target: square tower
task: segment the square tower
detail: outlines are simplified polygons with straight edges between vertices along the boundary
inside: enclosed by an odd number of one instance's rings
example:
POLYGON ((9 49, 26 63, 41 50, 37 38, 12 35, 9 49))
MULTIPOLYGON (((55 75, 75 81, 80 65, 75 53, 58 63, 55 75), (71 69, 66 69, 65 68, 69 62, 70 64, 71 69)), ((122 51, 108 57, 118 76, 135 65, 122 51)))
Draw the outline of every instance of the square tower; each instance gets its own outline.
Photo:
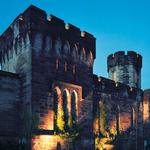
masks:
POLYGON ((31 6, 17 17, 7 30, 0 36, 0 59, 2 70, 19 74, 21 83, 20 92, 20 102, 22 106, 21 114, 23 127, 22 128, 22 136, 30 146, 32 142, 32 147, 28 147, 27 149, 37 149, 35 146, 42 150, 43 144, 47 138, 53 147, 48 146, 44 147, 44 150, 55 149, 60 145, 67 149, 66 145, 67 141, 63 141, 55 135, 64 134, 74 129, 73 127, 78 126, 83 129, 81 133, 82 139, 83 149, 87 146, 93 150, 92 131, 92 124, 93 114, 92 101, 93 65, 95 57, 95 38, 90 34, 86 32, 81 32, 80 29, 70 24, 65 25, 64 21, 54 16, 47 16, 46 12, 34 6, 31 6), (90 136, 84 136, 87 131, 87 129, 90 136), (36 135, 31 142, 31 135, 36 135), (61 111, 63 115, 59 115, 61 111), (89 143, 84 145, 87 141, 89 143))

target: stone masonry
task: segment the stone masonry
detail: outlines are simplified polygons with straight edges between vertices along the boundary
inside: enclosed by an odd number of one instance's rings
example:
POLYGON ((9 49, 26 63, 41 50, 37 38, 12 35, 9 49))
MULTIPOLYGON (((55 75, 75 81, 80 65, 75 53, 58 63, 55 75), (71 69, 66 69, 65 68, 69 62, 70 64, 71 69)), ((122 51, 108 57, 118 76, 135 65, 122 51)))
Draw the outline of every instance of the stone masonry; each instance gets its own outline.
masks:
POLYGON ((96 149, 98 145, 102 144, 102 139, 110 139, 103 142, 103 146, 115 146, 114 142, 117 136, 122 134, 127 136, 122 142, 125 147, 120 148, 123 150, 130 149, 143 150, 143 112, 145 112, 143 105, 143 92, 141 88, 141 78, 142 56, 130 50, 126 55, 123 51, 116 52, 108 57, 108 71, 110 79, 99 77, 93 74, 93 65, 96 58, 96 40, 94 36, 86 31, 82 31, 77 27, 71 24, 66 24, 63 20, 52 15, 47 15, 46 12, 32 5, 18 16, 8 28, 0 37, 0 62, 1 66, 0 77, 0 145, 8 145, 8 142, 16 145, 18 149, 31 150, 54 150, 58 149, 73 150, 92 150, 96 149), (133 147, 129 148, 131 144, 133 147))
POLYGON ((91 137, 82 137, 83 142, 88 140, 90 145, 85 145, 92 149, 93 145, 92 122, 93 117, 92 112, 92 94, 93 90, 92 88, 93 62, 95 58, 95 38, 90 34, 86 32, 81 32, 80 29, 70 24, 65 25, 64 21, 54 16, 47 16, 45 11, 31 5, 27 10, 18 16, 6 31, 0 36, 0 57, 2 70, 19 75, 20 87, 20 98, 18 99, 21 105, 21 112, 22 119, 21 119, 23 126, 22 128, 21 139, 25 139, 27 145, 31 145, 28 149, 32 148, 30 137, 32 134, 45 135, 50 135, 54 134, 55 128, 55 124, 53 111, 54 111, 53 105, 54 101, 54 90, 59 88, 61 92, 67 91, 71 95, 74 91, 77 95, 77 108, 78 124, 82 123, 86 130, 82 130, 83 134, 88 128, 91 137), (33 129, 35 117, 39 121, 38 125, 39 129, 33 129))

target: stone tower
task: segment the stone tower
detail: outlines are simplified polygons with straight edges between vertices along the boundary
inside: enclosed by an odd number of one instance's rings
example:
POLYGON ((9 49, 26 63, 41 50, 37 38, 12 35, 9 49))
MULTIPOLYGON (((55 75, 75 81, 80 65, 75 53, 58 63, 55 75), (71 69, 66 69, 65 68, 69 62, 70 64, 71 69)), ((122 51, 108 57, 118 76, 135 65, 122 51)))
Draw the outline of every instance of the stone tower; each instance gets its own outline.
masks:
POLYGON ((142 56, 139 54, 133 51, 128 51, 126 55, 124 51, 119 51, 115 53, 108 56, 107 61, 108 70, 109 78, 115 81, 116 82, 120 82, 128 85, 132 87, 141 88, 141 76, 142 60, 142 56))
POLYGON ((83 144, 83 149, 93 149, 92 122, 92 109, 93 100, 92 102, 93 67, 94 59, 96 58, 95 47, 95 37, 89 33, 83 31, 82 33, 79 28, 71 24, 67 24, 62 20, 52 15, 51 16, 47 16, 46 12, 32 5, 30 7, 17 17, 11 25, 0 37, 0 62, 2 70, 6 72, 10 72, 19 75, 20 79, 20 85, 21 87, 19 92, 20 96, 18 104, 22 105, 20 115, 23 119, 21 121, 22 129, 21 134, 22 138, 26 138, 29 146, 25 149, 40 150, 52 150, 57 149, 57 144, 66 149, 66 141, 59 140, 59 135, 56 139, 56 133, 64 132, 69 128, 71 129, 73 125, 82 125, 82 133, 83 137, 80 146, 85 140, 87 144, 83 144), (51 145, 46 144, 45 135, 51 145), (33 139, 27 138, 34 134, 35 135, 33 139), (65 112, 63 117, 59 112, 65 112), (68 127, 69 121, 73 124, 68 127), (87 129, 90 136, 87 137, 87 129))

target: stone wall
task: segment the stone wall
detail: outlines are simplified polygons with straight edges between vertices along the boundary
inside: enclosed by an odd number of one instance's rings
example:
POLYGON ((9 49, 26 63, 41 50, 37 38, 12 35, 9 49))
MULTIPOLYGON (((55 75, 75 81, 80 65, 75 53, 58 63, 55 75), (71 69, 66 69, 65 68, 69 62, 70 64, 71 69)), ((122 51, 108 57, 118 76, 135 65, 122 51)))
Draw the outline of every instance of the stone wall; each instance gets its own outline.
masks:
POLYGON ((65 138, 55 135, 39 135, 41 136, 36 136, 32 138, 32 146, 33 144, 32 150, 49 150, 64 149, 68 149, 72 147, 70 146, 69 148, 69 142, 67 141, 70 141, 65 139, 65 138))
MULTIPOLYGON (((70 24, 65 24, 64 21, 52 15, 47 17, 46 12, 36 7, 31 5, 30 7, 17 17, 7 30, 1 35, 0 40, 0 62, 3 70, 8 71, 19 74, 21 82, 20 95, 20 100, 22 103, 22 108, 21 113, 23 117, 22 122, 23 125, 22 132, 26 136, 32 135, 32 133, 37 132, 34 127, 37 126, 37 121, 40 121, 39 128, 42 123, 43 130, 52 130, 53 126, 52 121, 50 121, 49 116, 53 121, 53 99, 52 95, 53 91, 52 86, 55 81, 67 83, 64 86, 69 89, 70 88, 69 84, 76 85, 82 87, 82 96, 79 101, 84 100, 80 112, 80 119, 90 131, 92 136, 92 117, 93 119, 92 110, 93 110, 92 105, 93 104, 92 99, 93 67, 93 63, 96 56, 95 51, 95 38, 89 33, 85 31, 81 32, 79 28, 74 26, 70 24), (46 120, 44 123, 43 119, 46 120), (50 122, 49 127, 47 127, 50 122)), ((44 131, 38 130, 42 135, 44 131)))
MULTIPOLYGON (((83 106, 79 113, 80 118, 82 118, 82 123, 86 124, 90 130, 92 126, 92 117, 93 119, 92 112, 92 83, 93 64, 95 57, 95 38, 90 34, 86 32, 81 32, 80 29, 70 24, 65 25, 64 21, 54 16, 50 16, 47 21, 47 17, 44 11, 39 12, 39 9, 35 8, 31 8, 32 12, 31 19, 32 17, 32 37, 31 41, 32 45, 32 90, 32 110, 35 115, 39 116, 39 114, 43 114, 47 113, 50 109, 53 110, 52 108, 47 107, 47 102, 48 94, 49 93, 53 94, 53 84, 61 82, 63 82, 63 88, 71 91, 71 89, 76 90, 75 86, 78 86, 82 88, 82 97, 80 97, 79 101, 84 100, 83 104, 79 107, 83 106), (48 109, 43 109, 39 107, 46 107, 48 109)), ((51 97, 51 102, 53 101, 53 97, 51 97)), ((39 117, 42 118, 42 115, 39 117)))
POLYGON ((6 142, 4 139, 5 136, 7 140, 12 138, 12 139, 16 138, 19 142, 19 138, 21 131, 21 126, 20 117, 21 117, 19 112, 20 110, 19 105, 20 107, 20 79, 18 75, 16 74, 11 73, 2 71, 0 71, 0 119, 1 117, 0 124, 0 141, 6 142))
POLYGON ((143 105, 143 119, 144 123, 146 123, 150 121, 150 90, 148 89, 146 90, 144 90, 144 94, 143 105))
POLYGON ((148 89, 144 90, 143 107, 143 120, 144 134, 144 139, 147 140, 148 144, 148 147, 150 147, 150 139, 149 141, 150 133, 149 127, 150 125, 150 89, 148 89))
MULTIPOLYGON (((118 52, 108 57, 108 70, 111 80, 93 75, 93 64, 96 57, 96 52, 95 37, 86 31, 82 31, 77 27, 71 24, 67 24, 62 20, 52 15, 48 16, 45 11, 31 5, 30 7, 17 17, 7 30, 0 36, 0 60, 2 71, 0 71, 0 114, 2 118, 0 123, 0 139, 3 138, 1 135, 5 134, 5 136, 17 136, 20 134, 21 140, 27 142, 25 137, 29 137, 27 149, 43 150, 60 148, 60 144, 64 149, 69 149, 69 145, 70 139, 62 140, 59 135, 55 135, 56 131, 55 129, 54 96, 54 90, 58 87, 61 93, 67 91, 70 95, 75 91, 77 95, 77 121, 80 126, 80 138, 77 142, 77 144, 84 149, 94 150, 93 133, 93 121, 100 113, 104 108, 107 115, 104 114, 107 124, 106 135, 110 132, 115 135, 121 133, 125 133, 134 139, 142 136, 143 111, 144 107, 150 107, 147 105, 142 106, 142 101, 141 78, 142 56, 134 52, 130 51, 126 54, 123 52, 118 52), (19 114, 21 117, 19 120, 19 114), (31 136, 33 137, 31 141, 31 136)), ((100 130, 100 117, 96 122, 97 123, 98 133, 100 130)), ((71 110, 67 107, 69 112, 71 110)))
MULTIPOLYGON (((97 121, 97 125, 95 125, 101 129, 96 128, 96 134, 102 134, 97 132, 101 132, 102 128, 101 127, 103 124, 100 122, 104 121, 104 117, 106 121, 105 126, 107 128, 103 134, 107 137, 113 135, 114 137, 120 134, 126 135, 130 138, 130 142, 134 143, 134 141, 139 140, 142 136, 143 138, 143 121, 142 117, 143 111, 142 107, 143 91, 140 89, 132 88, 127 85, 120 83, 116 83, 112 80, 111 80, 101 77, 94 76, 94 104, 95 112, 94 110, 95 117, 99 116, 100 121, 97 121), (103 108, 101 106, 102 104, 105 105, 105 112, 102 112, 103 108), (101 115, 103 115, 103 118, 101 118, 101 115), (105 113, 105 115, 102 114, 105 113)), ((129 145, 127 138, 124 142, 129 145)))
MULTIPOLYGON (((31 90, 32 70, 32 54, 30 40, 31 36, 30 31, 31 28, 30 23, 30 11, 26 10, 24 13, 19 15, 8 28, 1 36, 0 39, 0 56, 1 70, 19 74, 20 80, 20 95, 19 100, 21 104, 19 114, 21 116, 20 121, 21 128, 17 129, 20 130, 20 135, 21 139, 25 139, 26 142, 29 136, 30 138, 31 132, 32 113, 31 109, 32 89, 31 90)), ((26 149, 30 149, 30 140, 29 138, 28 142, 29 147, 26 149)))

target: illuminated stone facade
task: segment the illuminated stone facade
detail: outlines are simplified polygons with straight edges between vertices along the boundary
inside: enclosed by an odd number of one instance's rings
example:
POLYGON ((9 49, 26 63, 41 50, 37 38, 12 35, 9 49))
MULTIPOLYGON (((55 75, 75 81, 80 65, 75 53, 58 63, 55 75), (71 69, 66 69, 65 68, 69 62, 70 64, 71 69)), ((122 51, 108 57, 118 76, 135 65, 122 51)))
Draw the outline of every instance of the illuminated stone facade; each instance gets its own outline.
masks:
MULTIPOLYGON (((27 145, 27 149, 36 149, 37 144, 40 150, 44 149, 52 150, 58 148, 53 146, 42 147, 42 140, 47 139, 50 135, 51 139, 55 139, 55 145, 59 144, 64 147, 64 143, 66 136, 70 135, 70 132, 75 135, 80 134, 80 139, 78 140, 78 145, 84 149, 93 149, 94 145, 93 134, 93 112, 93 69, 93 64, 95 57, 95 38, 90 34, 86 32, 81 32, 80 29, 70 24, 65 25, 64 21, 54 16, 49 16, 42 10, 31 5, 26 11, 19 15, 7 30, 1 35, 0 42, 0 51, 1 69, 4 71, 11 72, 20 77, 18 80, 20 87, 15 91, 19 90, 19 100, 12 95, 12 98, 19 103, 21 110, 15 113, 20 115, 18 119, 17 116, 12 116, 12 119, 17 119, 22 123, 16 123, 16 128, 21 129, 20 135, 17 135, 18 141, 27 145), (74 133, 73 128, 79 128, 81 132, 74 133), (62 134, 58 139, 56 135, 59 135, 62 134), (64 140, 60 140, 61 136, 64 140), (86 135, 88 130, 88 136, 86 135), (31 141, 31 136, 33 137, 31 141)), ((8 98, 9 104, 11 100, 11 95, 9 93, 8 98)), ((72 137, 67 140, 72 142, 72 137)), ((4 98, 5 93, 1 96, 4 98)), ((2 126, 6 126, 2 122, 2 126)), ((8 83, 6 87, 9 87, 8 83)), ((15 102, 14 105, 18 105, 15 102)))
MULTIPOLYGON (((143 92, 140 88, 140 77, 141 66, 134 68, 137 63, 133 61, 132 56, 136 54, 136 59, 142 63, 141 56, 133 52, 128 52, 129 60, 128 58, 129 65, 125 67, 125 59, 122 59, 122 66, 118 67, 119 63, 117 63, 118 56, 122 54, 127 57, 122 51, 109 56, 108 67, 109 74, 112 80, 97 76, 93 74, 93 66, 96 55, 96 41, 94 36, 86 32, 81 32, 80 29, 70 24, 65 24, 64 21, 52 15, 47 17, 46 12, 34 6, 31 6, 17 17, 5 32, 0 36, 0 62, 2 71, 0 71, 0 116, 2 121, 0 121, 0 144, 13 141, 17 145, 23 149, 28 150, 50 150, 63 149, 67 150, 71 149, 75 150, 91 150, 95 149, 96 139, 100 141, 104 139, 105 143, 103 142, 105 147, 115 147, 106 143, 109 136, 112 142, 115 136, 125 133, 133 143, 142 137, 142 121, 143 117, 142 96, 143 92), (130 68, 124 73, 128 76, 125 81, 121 71, 123 67, 130 68), (103 139, 99 134, 103 134, 103 139)), ((124 140, 125 144, 130 143, 124 140)), ((137 145, 141 150, 142 146, 137 145)))
POLYGON ((142 103, 143 97, 143 91, 140 89, 141 85, 141 76, 142 60, 142 56, 133 51, 128 51, 126 55, 124 51, 119 51, 114 54, 109 55, 107 60, 109 79, 97 76, 96 74, 94 77, 94 92, 93 96, 94 100, 94 108, 97 108, 94 114, 98 121, 97 122, 98 124, 95 133, 102 138, 108 139, 103 143, 103 149, 108 141, 113 143, 114 139, 119 135, 127 135, 123 139, 123 141, 126 141, 122 146, 120 145, 119 149, 138 149, 142 149, 143 143, 142 139, 143 137, 143 101, 142 103), (135 144, 134 148, 132 146, 135 144))
POLYGON ((149 130, 150 126, 150 89, 148 89, 144 90, 143 107, 143 125, 144 127, 143 128, 144 132, 143 130, 144 134, 144 140, 147 141, 147 147, 150 148, 150 138, 149 140, 150 134, 150 128, 149 130))
POLYGON ((150 113, 149 115, 150 111, 150 102, 149 104, 150 98, 150 89, 146 89, 148 90, 144 90, 144 94, 143 103, 143 122, 146 123, 150 121, 150 113))
MULTIPOLYGON (((99 77, 95 75, 94 78, 94 92, 93 96, 94 100, 94 106, 92 107, 96 108, 94 114, 95 118, 98 120, 97 123, 96 127, 95 134, 101 138, 109 138, 105 141, 104 145, 105 147, 105 143, 110 140, 111 143, 117 135, 122 135, 122 134, 127 136, 125 140, 126 145, 122 146, 120 149, 133 149, 128 145, 132 144, 132 145, 136 143, 137 140, 138 144, 137 148, 142 149, 143 144, 140 140, 143 136, 143 121, 142 117, 143 111, 142 105, 143 91, 140 89, 132 88, 127 85, 120 83, 116 83, 115 81, 101 77, 99 77)), ((134 150, 136 148, 134 145, 134 150)))

